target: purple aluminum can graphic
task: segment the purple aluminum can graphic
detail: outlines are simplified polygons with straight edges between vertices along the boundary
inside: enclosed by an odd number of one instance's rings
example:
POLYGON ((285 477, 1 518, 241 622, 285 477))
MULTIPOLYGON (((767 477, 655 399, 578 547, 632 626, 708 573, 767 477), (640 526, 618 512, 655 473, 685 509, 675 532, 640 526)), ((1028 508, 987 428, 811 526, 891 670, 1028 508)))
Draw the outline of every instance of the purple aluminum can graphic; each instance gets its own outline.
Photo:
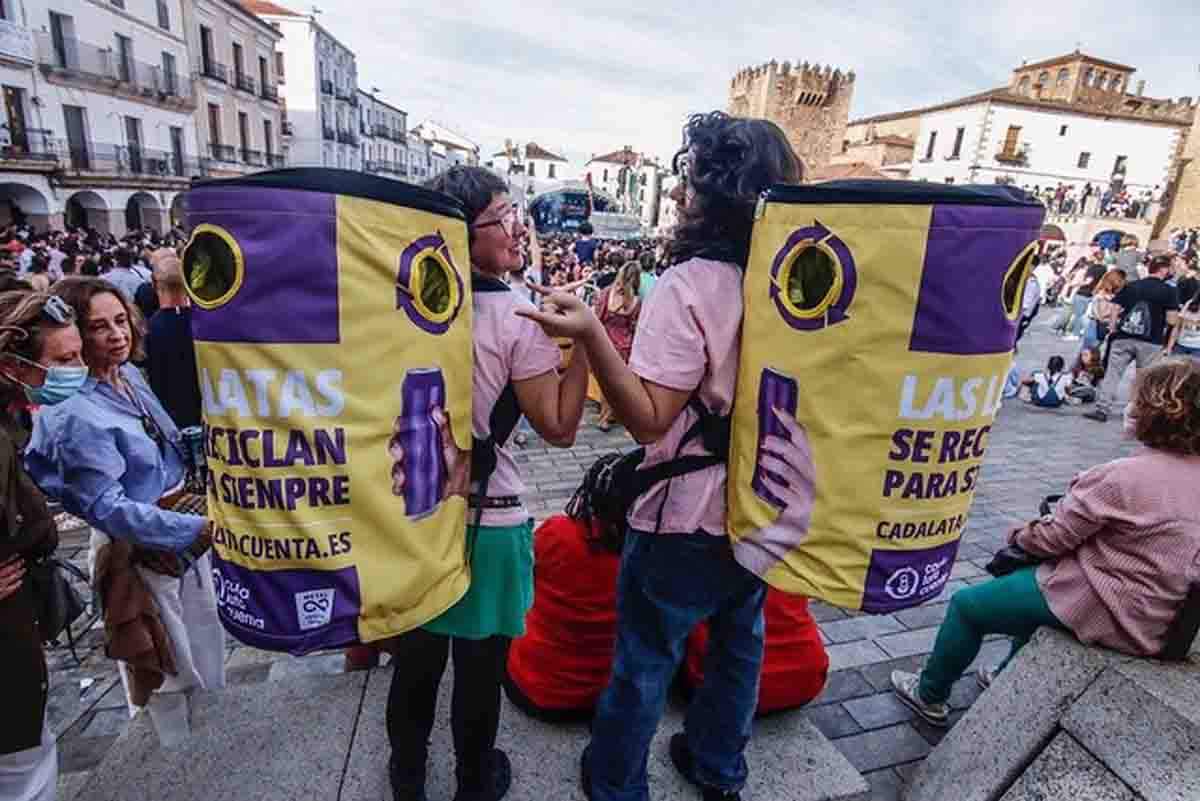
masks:
POLYGON ((404 452, 405 483, 404 488, 406 515, 410 518, 418 518, 430 514, 440 502, 446 474, 441 432, 433 416, 434 408, 446 409, 446 393, 442 370, 435 368, 408 369, 403 382, 401 415, 397 425, 397 435, 404 452))
POLYGON ((772 436, 791 441, 790 434, 775 416, 774 409, 780 409, 795 418, 798 405, 798 386, 796 380, 773 369, 765 368, 761 375, 758 402, 759 435, 752 488, 759 497, 776 508, 783 509, 787 504, 773 494, 763 481, 764 475, 781 484, 786 484, 785 479, 761 467, 765 437, 772 436))

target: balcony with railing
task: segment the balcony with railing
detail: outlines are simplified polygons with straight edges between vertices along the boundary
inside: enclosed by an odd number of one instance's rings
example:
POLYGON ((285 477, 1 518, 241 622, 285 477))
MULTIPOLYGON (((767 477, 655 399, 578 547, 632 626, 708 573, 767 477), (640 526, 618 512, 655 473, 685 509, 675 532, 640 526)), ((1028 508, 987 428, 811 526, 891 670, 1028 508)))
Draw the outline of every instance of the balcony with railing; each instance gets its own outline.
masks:
POLYGON ((212 159, 226 163, 237 163, 237 151, 234 146, 217 143, 210 143, 209 150, 212 159))
POLYGON ((326 79, 322 79, 320 82, 321 93, 325 95, 333 95, 334 93, 333 81, 326 79))
POLYGON ((235 75, 235 85, 237 89, 253 95, 257 93, 257 85, 255 79, 243 73, 239 73, 235 75))
POLYGON ((264 155, 262 151, 243 148, 240 152, 242 162, 248 165, 255 166, 265 166, 265 162, 264 155))
POLYGON ((265 155, 266 161, 266 166, 273 168, 281 168, 286 166, 286 160, 282 154, 268 153, 265 155))
POLYGON ((1030 148, 1028 144, 1023 144, 1018 146, 1005 146, 999 152, 995 154, 995 161, 1012 166, 1028 166, 1030 155, 1030 148))
POLYGON ((201 65, 200 76, 225 84, 229 84, 229 71, 227 66, 211 59, 203 59, 201 65))
POLYGON ((390 138, 390 130, 387 125, 377 123, 372 126, 373 135, 379 137, 390 138))
POLYGON ((337 133, 337 140, 339 143, 357 147, 359 143, 357 136, 351 130, 339 130, 337 133))
POLYGON ((127 146, 89 141, 73 142, 58 140, 56 144, 59 149, 58 160, 64 173, 149 178, 184 178, 199 171, 198 164, 183 154, 137 146, 127 146))
POLYGON ((261 88, 260 95, 261 98, 272 102, 279 102, 279 94, 277 85, 269 83, 264 83, 261 88))
POLYGON ((52 131, 47 129, 24 129, 16 131, 11 130, 7 124, 0 127, 8 130, 9 143, 0 147, 0 166, 7 162, 17 162, 23 164, 36 163, 43 165, 43 169, 51 168, 58 162, 59 158, 52 131))
POLYGON ((288 136, 293 136, 295 131, 294 124, 295 123, 285 120, 281 122, 281 128, 283 135, 288 136))
POLYGON ((111 48, 106 48, 68 37, 54 37, 48 32, 40 31, 33 34, 37 45, 37 62, 42 73, 57 82, 97 85, 120 90, 124 94, 143 101, 180 103, 190 101, 193 96, 193 82, 188 77, 165 69, 160 65, 145 63, 121 54, 111 48))
POLYGON ((335 132, 333 128, 328 126, 323 126, 322 131, 323 139, 327 141, 336 141, 336 136, 335 132))

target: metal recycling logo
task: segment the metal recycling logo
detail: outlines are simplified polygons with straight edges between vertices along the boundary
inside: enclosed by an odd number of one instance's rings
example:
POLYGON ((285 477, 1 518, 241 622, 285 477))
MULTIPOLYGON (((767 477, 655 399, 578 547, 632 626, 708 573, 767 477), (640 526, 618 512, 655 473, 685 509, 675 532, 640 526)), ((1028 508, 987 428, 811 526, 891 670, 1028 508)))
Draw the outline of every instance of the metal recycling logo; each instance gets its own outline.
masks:
POLYGON ((842 240, 818 221, 814 220, 814 225, 793 231, 776 255, 771 270, 770 295, 782 318, 793 329, 804 331, 816 331, 849 319, 848 310, 857 289, 857 272, 852 253, 842 240), (824 298, 810 309, 798 307, 789 297, 789 285, 793 270, 799 257, 804 253, 814 248, 821 252, 831 263, 834 275, 831 285, 824 298))
POLYGON ((463 304, 464 292, 463 280, 455 266, 450 250, 442 235, 439 232, 416 239, 401 253, 396 285, 396 300, 397 308, 403 309, 412 322, 427 333, 438 335, 445 333, 456 318, 463 304), (440 272, 444 281, 444 296, 439 297, 441 308, 433 308, 427 301, 426 283, 432 279, 427 273, 431 268, 440 272))

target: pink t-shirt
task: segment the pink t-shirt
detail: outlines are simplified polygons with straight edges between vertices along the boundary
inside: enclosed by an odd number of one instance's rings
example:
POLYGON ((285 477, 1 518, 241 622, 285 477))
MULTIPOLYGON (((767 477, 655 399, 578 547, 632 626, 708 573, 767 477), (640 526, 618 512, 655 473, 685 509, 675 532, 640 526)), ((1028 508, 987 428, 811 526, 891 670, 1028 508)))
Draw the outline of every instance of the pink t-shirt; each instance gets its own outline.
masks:
MULTIPOLYGON (((474 363, 472 412, 474 436, 485 439, 490 434, 489 419, 496 402, 509 382, 530 379, 558 369, 561 361, 560 349, 535 322, 514 314, 517 308, 533 308, 531 303, 517 291, 473 292, 473 341, 474 363)), ((497 466, 488 483, 487 492, 488 497, 522 496, 526 489, 508 446, 497 449, 497 466)), ((484 510, 481 524, 488 526, 514 526, 526 522, 530 516, 526 507, 484 510)), ((477 512, 473 509, 468 512, 468 522, 474 523, 477 512)))
MULTIPOLYGON (((640 316, 630 361, 631 370, 643 379, 674 390, 691 392, 699 388, 699 397, 710 412, 726 416, 732 408, 738 370, 743 303, 741 270, 732 263, 695 258, 671 268, 657 283, 640 316)), ((725 498, 726 466, 720 465, 657 484, 634 504, 628 521, 635 530, 655 532, 661 506, 660 533, 689 533, 701 531, 718 536, 725 536, 726 504, 725 498)), ((644 468, 684 455, 707 453, 697 438, 680 451, 680 441, 698 417, 692 409, 686 407, 661 440, 647 447, 644 468)))

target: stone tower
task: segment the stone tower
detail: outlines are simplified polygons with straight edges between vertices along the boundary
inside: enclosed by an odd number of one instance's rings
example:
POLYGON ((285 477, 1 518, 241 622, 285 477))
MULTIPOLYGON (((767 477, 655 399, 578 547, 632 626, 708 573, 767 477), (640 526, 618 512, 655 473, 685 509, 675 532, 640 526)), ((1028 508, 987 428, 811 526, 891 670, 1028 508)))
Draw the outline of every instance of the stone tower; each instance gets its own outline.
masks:
POLYGON ((846 131, 856 74, 825 66, 772 61, 766 64, 741 70, 731 79, 729 113, 735 116, 763 118, 773 121, 784 130, 793 147, 802 160, 807 171, 827 165, 831 157, 840 151, 846 131))
POLYGON ((1194 121, 1181 150, 1172 182, 1172 194, 1165 214, 1159 218, 1156 234, 1160 236, 1172 227, 1191 227, 1200 225, 1200 103, 1193 109, 1194 121))

